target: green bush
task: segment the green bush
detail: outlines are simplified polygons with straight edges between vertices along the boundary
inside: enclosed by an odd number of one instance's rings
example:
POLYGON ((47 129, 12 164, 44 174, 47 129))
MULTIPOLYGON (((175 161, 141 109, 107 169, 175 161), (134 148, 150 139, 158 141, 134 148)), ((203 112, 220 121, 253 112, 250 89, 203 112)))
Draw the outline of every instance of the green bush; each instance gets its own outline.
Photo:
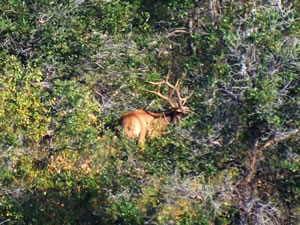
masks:
POLYGON ((248 1, 223 1, 115 0, 29 1, 5 0, 0 5, 0 208, 0 224, 207 224, 297 224, 299 216, 299 80, 299 1, 272 5, 268 2, 248 1), (167 102, 146 91, 156 89, 149 83, 164 79, 169 70, 173 71, 169 81, 174 84, 186 71, 186 77, 182 84, 182 92, 195 91, 187 104, 193 112, 181 119, 179 123, 169 125, 165 135, 149 140, 142 147, 137 144, 137 139, 125 137, 117 121, 124 112, 137 109, 155 111, 170 110, 167 102))
POLYGON ((1 147, 7 147, 13 145, 23 145, 29 142, 37 143, 46 135, 50 121, 49 110, 45 104, 43 97, 43 88, 41 84, 42 74, 39 68, 32 66, 23 66, 15 57, 2 52, 1 57, 1 66, 0 76, 1 90, 0 94, 1 98, 0 129, 1 147))

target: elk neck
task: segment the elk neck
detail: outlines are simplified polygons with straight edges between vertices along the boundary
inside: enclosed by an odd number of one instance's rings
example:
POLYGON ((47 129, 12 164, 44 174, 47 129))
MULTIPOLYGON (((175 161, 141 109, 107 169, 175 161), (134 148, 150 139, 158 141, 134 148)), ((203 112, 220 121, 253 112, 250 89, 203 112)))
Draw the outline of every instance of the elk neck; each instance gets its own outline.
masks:
POLYGON ((175 111, 171 111, 167 112, 159 113, 150 112, 145 110, 146 113, 154 117, 155 118, 162 118, 164 119, 166 123, 173 123, 178 121, 178 120, 182 115, 182 113, 175 111))

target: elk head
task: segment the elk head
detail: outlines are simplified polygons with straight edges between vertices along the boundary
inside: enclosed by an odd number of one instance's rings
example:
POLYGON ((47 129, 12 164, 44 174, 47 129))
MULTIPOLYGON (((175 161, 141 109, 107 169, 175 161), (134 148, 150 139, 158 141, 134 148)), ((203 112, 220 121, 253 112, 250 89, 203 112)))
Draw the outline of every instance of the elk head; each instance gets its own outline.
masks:
POLYGON ((182 81, 186 76, 186 72, 182 78, 176 81, 175 86, 169 82, 171 71, 169 71, 166 77, 166 79, 158 82, 150 82, 151 84, 159 86, 156 91, 148 90, 147 91, 154 94, 167 101, 171 107, 171 111, 159 113, 155 113, 140 109, 130 112, 125 113, 120 120, 125 134, 129 137, 139 137, 139 143, 143 144, 147 136, 153 138, 164 134, 164 130, 168 124, 175 122, 179 120, 181 116, 191 112, 185 105, 188 99, 192 96, 193 92, 185 97, 182 96, 180 87, 182 83, 182 81), (161 93, 162 84, 168 87, 168 95, 166 96, 161 93))

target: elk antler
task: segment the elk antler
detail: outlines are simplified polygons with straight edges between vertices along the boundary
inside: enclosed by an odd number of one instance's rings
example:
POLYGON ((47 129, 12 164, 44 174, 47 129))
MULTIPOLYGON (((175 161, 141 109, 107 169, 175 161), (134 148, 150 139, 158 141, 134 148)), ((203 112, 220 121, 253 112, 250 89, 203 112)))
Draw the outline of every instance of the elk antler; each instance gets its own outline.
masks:
POLYGON ((191 92, 189 96, 185 97, 181 97, 180 88, 182 81, 186 77, 186 73, 185 72, 182 78, 177 80, 174 86, 169 82, 169 78, 171 73, 171 71, 169 70, 165 80, 164 80, 157 82, 150 82, 151 84, 158 85, 158 87, 157 91, 154 91, 148 90, 148 92, 152 93, 157 95, 168 102, 173 109, 178 109, 182 112, 185 113, 189 111, 190 110, 186 107, 184 107, 184 106, 187 101, 193 94, 193 92, 191 92), (168 96, 164 96, 160 91, 162 83, 168 86, 169 90, 168 96), (174 94, 176 93, 176 95, 174 98, 174 94))

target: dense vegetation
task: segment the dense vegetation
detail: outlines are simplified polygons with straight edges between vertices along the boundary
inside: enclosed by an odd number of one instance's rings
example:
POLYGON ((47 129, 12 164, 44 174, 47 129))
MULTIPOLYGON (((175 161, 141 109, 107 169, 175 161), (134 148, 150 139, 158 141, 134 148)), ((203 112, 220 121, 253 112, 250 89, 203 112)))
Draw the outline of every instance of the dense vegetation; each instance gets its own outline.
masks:
POLYGON ((24 0, 0 0, 0 224, 208 224, 299 224, 300 220, 300 83, 299 1, 185 0, 24 0), (158 112, 168 109, 167 102, 144 90, 155 88, 149 82, 162 80, 171 69, 173 83, 186 72, 187 76, 183 84, 183 91, 194 90, 194 94, 187 104, 194 112, 168 128, 167 135, 147 141, 142 149, 135 140, 125 137, 119 131, 118 120, 124 112, 140 108, 158 112))

